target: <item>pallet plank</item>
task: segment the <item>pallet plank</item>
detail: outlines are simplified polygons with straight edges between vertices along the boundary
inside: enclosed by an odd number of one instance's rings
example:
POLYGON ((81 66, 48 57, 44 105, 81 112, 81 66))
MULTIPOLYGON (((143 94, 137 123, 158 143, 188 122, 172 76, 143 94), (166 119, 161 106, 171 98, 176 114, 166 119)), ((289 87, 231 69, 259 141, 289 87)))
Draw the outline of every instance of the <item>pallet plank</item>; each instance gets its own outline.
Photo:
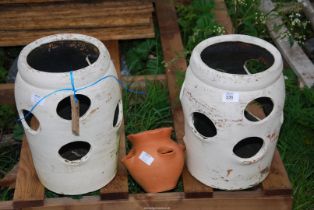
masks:
POLYGON ((36 173, 33 162, 32 157, 28 143, 26 138, 24 135, 22 146, 20 157, 19 165, 19 169, 17 175, 15 192, 14 193, 13 204, 14 208, 21 208, 33 206, 42 206, 44 203, 44 186, 40 182, 36 173))
POLYGON ((233 34, 234 32, 234 30, 232 22, 230 16, 228 15, 228 11, 224 0, 215 0, 215 13, 214 11, 216 21, 225 28, 226 34, 233 34))
POLYGON ((116 70, 119 78, 120 78, 121 74, 120 56, 119 48, 119 44, 117 40, 111 40, 109 41, 105 41, 104 44, 108 50, 110 54, 111 60, 112 60, 116 70))
POLYGON ((58 2, 69 1, 67 0, 0 0, 0 4, 12 4, 27 3, 34 3, 49 2, 58 2))
POLYGON ((15 104, 14 91, 14 83, 9 83, 5 84, 0 84, 0 105, 7 104, 13 105, 15 104))
MULTIPOLYGON (((179 102, 179 94, 180 88, 176 82, 176 74, 179 72, 184 73, 187 67, 179 28, 177 22, 176 10, 175 9, 172 1, 158 0, 156 3, 156 12, 160 30, 161 42, 163 50, 164 61, 165 61, 167 68, 166 73, 169 92, 169 96, 171 105, 171 109, 174 121, 174 126, 178 143, 183 143, 184 131, 184 117, 183 113, 182 108, 179 102)), ((209 187, 202 184, 190 175, 186 168, 185 168, 182 175, 185 195, 187 197, 208 197, 212 196, 213 189, 209 187)))
POLYGON ((289 65, 294 71, 298 77, 302 80, 307 87, 312 87, 314 83, 314 65, 304 52, 300 46, 296 43, 295 41, 291 47, 288 37, 282 37, 288 30, 284 25, 282 20, 278 13, 274 11, 275 6, 271 0, 262 0, 260 7, 263 12, 267 14, 266 25, 272 38, 276 44, 285 59, 289 65))
POLYGON ((302 0, 300 1, 303 7, 303 10, 308 20, 310 20, 311 25, 313 30, 314 30, 314 3, 310 2, 312 1, 306 0, 302 0))
POLYGON ((292 193, 292 187, 288 177, 288 175, 286 171, 283 163, 280 157, 278 150, 276 150, 273 158, 272 163, 268 177, 262 182, 262 188, 265 195, 291 195, 292 193))
POLYGON ((152 38, 155 36, 154 32, 153 23, 149 24, 151 25, 145 26, 122 27, 106 28, 95 28, 83 29, 85 28, 80 29, 76 28, 77 29, 67 29, 45 30, 32 30, 10 31, 0 31, 0 46, 14 46, 25 45, 35 40, 45 36, 61 33, 78 33, 87 35, 95 37, 103 41, 112 40, 136 39, 145 38, 152 38))
POLYGON ((247 197, 238 197, 234 198, 231 196, 227 197, 222 197, 206 199, 195 198, 185 199, 183 193, 149 193, 147 194, 131 194, 128 200, 110 201, 101 201, 96 197, 86 197, 80 200, 79 201, 67 198, 51 199, 47 199, 43 207, 26 208, 25 210, 36 210, 40 209, 45 210, 64 210, 68 209, 75 210, 95 210, 118 209, 136 210, 141 209, 161 209, 182 210, 199 209, 222 210, 274 210, 272 209, 281 210, 290 210, 292 207, 291 197, 287 196, 275 196, 271 197, 267 196, 247 197))
MULTIPOLYGON (((118 164, 117 173, 114 179, 107 185, 100 190, 100 193, 101 199, 105 200, 128 199, 128 174, 126 169, 123 165, 121 161, 121 160, 126 154, 126 149, 125 140, 126 142, 124 126, 124 121, 122 121, 120 131, 119 130, 120 135, 118 160, 118 164)), ((120 58, 118 41, 109 41, 105 43, 105 44, 109 51, 119 77, 121 77, 120 70, 121 69, 120 64, 120 58)))
POLYGON ((8 31, 14 30, 12 31, 19 30, 31 30, 60 29, 65 28, 69 29, 80 28, 86 28, 109 27, 115 27, 134 26, 149 25, 151 21, 151 16, 147 13, 148 14, 132 15, 128 15, 127 17, 118 15, 114 16, 107 17, 99 16, 88 16, 82 17, 82 15, 72 17, 68 17, 44 18, 35 18, 37 19, 29 18, 23 18, 23 20, 17 19, 0 19, 1 31, 9 30, 8 31))
POLYGON ((13 202, 11 201, 1 201, 0 204, 0 209, 3 210, 14 210, 13 207, 13 202))
POLYGON ((138 1, 131 4, 128 2, 125 4, 112 4, 112 1, 108 6, 108 2, 84 3, 77 2, 69 4, 45 4, 27 5, 1 6, 0 9, 0 18, 6 20, 11 19, 20 20, 24 20, 21 18, 36 19, 44 19, 62 17, 87 17, 98 16, 107 17, 121 15, 148 14, 153 12, 152 2, 146 2, 142 3, 138 1), (19 15, 23 13, 22 17, 19 15))

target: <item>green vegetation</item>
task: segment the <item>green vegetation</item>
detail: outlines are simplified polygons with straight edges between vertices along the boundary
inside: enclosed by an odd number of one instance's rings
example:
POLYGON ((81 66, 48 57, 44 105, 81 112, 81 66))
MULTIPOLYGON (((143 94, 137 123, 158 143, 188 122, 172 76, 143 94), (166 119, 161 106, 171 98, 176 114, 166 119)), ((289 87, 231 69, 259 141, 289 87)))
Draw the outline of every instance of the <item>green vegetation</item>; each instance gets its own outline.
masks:
MULTIPOLYGON (((19 155, 21 147, 21 142, 17 141, 12 138, 4 140, 2 135, 0 139, 2 139, 0 146, 0 179, 4 177, 14 166, 17 162, 19 158, 19 155)), ((0 201, 3 200, 9 200, 13 198, 13 194, 14 190, 13 189, 5 188, 0 188, 0 201)))
POLYGON ((296 210, 307 210, 314 209, 314 161, 313 163, 314 152, 314 89, 305 88, 301 90, 298 85, 298 80, 294 73, 289 68, 283 72, 288 79, 286 81, 286 99, 284 113, 284 121, 278 143, 278 147, 293 186, 294 208, 296 210))
POLYGON ((225 0, 226 4, 228 8, 228 11, 233 23, 235 29, 235 33, 256 36, 263 39, 267 40, 271 40, 269 35, 265 24, 266 22, 266 16, 259 10, 260 0, 225 0))
POLYGON ((145 94, 141 95, 141 94, 128 93, 124 92, 123 99, 124 115, 126 124, 125 126, 126 134, 129 134, 157 128, 164 126, 172 126, 172 120, 169 103, 167 87, 161 83, 157 82, 148 82, 148 80, 145 84, 145 94))
MULTIPOLYGON (((12 131, 12 130, 15 124, 15 122, 14 118, 16 115, 13 107, 9 105, 0 105, 0 134, 13 132, 12 131)), ((4 49, 2 48, 0 48, 0 83, 5 83, 8 72, 6 68, 4 67, 5 53, 4 49)))
POLYGON ((7 75, 7 71, 4 67, 4 49, 0 48, 0 83, 4 83, 7 75))
MULTIPOLYGON (((311 27, 310 21, 307 20, 303 12, 288 12, 290 13, 279 12, 282 18, 284 23, 287 27, 289 31, 286 32, 282 34, 282 37, 287 37, 290 42, 291 47, 292 46, 295 40, 299 45, 303 46, 305 41, 310 38, 314 37, 314 34, 311 27)), ((277 10, 281 10, 279 6, 277 10)))
POLYGON ((158 32, 156 32, 156 39, 149 39, 129 41, 121 41, 121 46, 122 52, 125 56, 126 65, 129 70, 131 75, 152 74, 160 74, 164 73, 164 68, 162 52, 158 32))
POLYGON ((179 24, 183 41, 187 56, 188 59, 193 49, 198 43, 207 38, 213 36, 220 35, 224 33, 224 28, 218 24, 215 20, 214 15, 214 1, 210 0, 193 0, 190 5, 186 5, 178 4, 176 6, 178 17, 178 24, 179 24))
MULTIPOLYGON (((20 141, 20 137, 17 135, 19 127, 16 123, 16 114, 14 106, 8 105, 0 105, 0 143, 1 141, 0 148, 0 179, 4 177, 14 166, 17 162, 19 158, 19 154, 21 146, 20 141), (13 131, 14 135, 10 135, 13 131)), ((0 48, 0 83, 5 83, 8 72, 5 66, 5 50, 2 48, 0 48)), ((7 200, 12 199, 14 190, 7 188, 2 188, 0 191, 0 200, 7 200)))

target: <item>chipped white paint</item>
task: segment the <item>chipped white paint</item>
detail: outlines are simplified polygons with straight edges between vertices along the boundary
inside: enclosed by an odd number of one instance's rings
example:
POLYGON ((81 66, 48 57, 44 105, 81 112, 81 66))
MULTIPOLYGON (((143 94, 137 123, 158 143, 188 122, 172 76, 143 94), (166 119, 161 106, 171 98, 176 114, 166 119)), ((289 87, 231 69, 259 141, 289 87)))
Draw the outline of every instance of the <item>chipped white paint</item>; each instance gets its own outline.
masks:
POLYGON ((274 46, 263 40, 245 35, 226 35, 206 39, 194 48, 186 74, 185 80, 180 93, 180 99, 182 103, 185 119, 185 135, 184 140, 186 145, 187 155, 187 167, 191 174, 197 179, 208 186, 228 190, 235 190, 248 188, 258 184, 265 179, 268 174, 276 145, 283 117, 283 110, 285 94, 284 83, 284 79, 282 73, 283 64, 281 56, 279 52, 274 46), (271 66, 266 70, 262 72, 254 74, 232 74, 218 71, 205 64, 201 58, 201 53, 206 47, 223 42, 240 42, 247 43, 259 46, 269 52, 274 58, 271 66), (262 96, 271 98, 274 104, 273 110, 268 117, 260 121, 254 122, 247 120, 244 116, 244 109, 250 101, 262 96), (264 140, 262 147, 255 155, 249 158, 241 158, 235 155, 233 151, 234 146, 241 140, 250 137, 258 137, 264 140), (205 137, 198 132, 194 125, 193 118, 193 112, 202 113, 212 120, 217 130, 217 134, 212 137, 205 137), (236 92, 239 96, 236 103, 226 103, 222 99, 226 92, 232 93, 236 92))
MULTIPOLYGON (((117 126, 113 127, 113 120, 116 107, 121 99, 121 94, 119 84, 113 79, 107 79, 94 86, 77 93, 87 96, 91 100, 91 104, 88 110, 80 119, 80 135, 76 136, 72 134, 71 125, 71 120, 66 120, 62 118, 57 114, 56 109, 59 102, 64 98, 73 94, 71 91, 65 91, 54 94, 47 98, 41 106, 37 106, 33 113, 40 122, 40 128, 36 131, 31 129, 24 120, 22 121, 29 143, 35 167, 40 180, 45 187, 52 191, 62 194, 80 194, 90 192, 99 189, 111 181, 116 174, 117 164, 117 153, 119 142, 118 134, 119 127, 122 117, 122 108, 120 103, 120 112, 117 126), (91 146, 90 150, 85 156, 78 160, 72 161, 67 161, 60 156, 58 152, 61 147, 73 141, 81 141, 88 142, 91 146)), ((76 88, 82 87, 92 83, 106 75, 112 75, 117 76, 116 72, 108 51, 101 41, 88 36, 76 34, 59 34, 42 38, 31 43, 24 48, 19 56, 18 65, 18 73, 15 86, 15 93, 17 108, 21 117, 23 117, 22 109, 30 110, 35 101, 33 96, 44 96, 57 89, 64 88, 71 88, 69 72, 59 73, 51 73, 37 70, 32 68, 27 61, 27 57, 31 51, 43 44, 61 40, 77 40, 92 44, 98 48, 99 52, 99 57, 95 62, 83 68, 73 72, 76 88)))

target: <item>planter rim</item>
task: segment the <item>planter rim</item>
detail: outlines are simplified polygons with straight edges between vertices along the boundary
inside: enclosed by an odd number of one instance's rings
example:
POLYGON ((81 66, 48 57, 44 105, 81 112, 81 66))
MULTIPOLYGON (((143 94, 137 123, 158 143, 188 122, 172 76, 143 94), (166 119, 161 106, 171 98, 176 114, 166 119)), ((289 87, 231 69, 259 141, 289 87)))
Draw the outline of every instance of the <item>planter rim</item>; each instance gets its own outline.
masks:
POLYGON ((280 53, 273 45, 266 41, 259 38, 246 35, 234 34, 224 35, 209 38, 201 42, 194 48, 190 59, 190 63, 189 70, 191 70, 195 76, 203 82, 208 84, 209 83, 214 86, 221 89, 243 91, 255 89, 259 89, 267 86, 275 81, 279 79, 282 74, 283 65, 282 58, 280 53), (273 56, 274 60, 273 64, 267 69, 261 72, 254 74, 232 74, 219 71, 210 67, 202 60, 201 55, 204 49, 209 46, 225 42, 241 42, 254 45, 265 49, 273 56))
POLYGON ((107 49, 103 43, 99 40, 93 37, 85 35, 80 34, 68 33, 58 34, 43 37, 32 42, 22 49, 18 59, 18 72, 22 78, 24 80, 31 84, 44 88, 49 89, 61 88, 66 86, 70 86, 70 71, 66 72, 49 72, 38 70, 30 66, 27 60, 28 55, 35 49, 45 44, 46 44, 58 41, 80 41, 85 42, 94 46, 98 49, 99 53, 97 60, 90 65, 73 71, 73 75, 77 87, 83 86, 90 83, 95 81, 101 77, 105 75, 110 64, 110 55, 107 49), (93 71, 94 68, 102 70, 97 72, 93 71))

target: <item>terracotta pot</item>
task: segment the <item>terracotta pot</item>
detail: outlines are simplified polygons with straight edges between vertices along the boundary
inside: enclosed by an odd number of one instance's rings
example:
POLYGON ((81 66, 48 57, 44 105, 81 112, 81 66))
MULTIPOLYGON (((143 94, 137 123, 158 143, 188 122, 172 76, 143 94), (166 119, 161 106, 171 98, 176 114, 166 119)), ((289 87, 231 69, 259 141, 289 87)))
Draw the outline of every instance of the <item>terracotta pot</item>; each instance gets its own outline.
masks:
POLYGON ((173 141, 170 137, 172 129, 170 126, 166 128, 161 128, 129 135, 128 138, 131 142, 133 146, 128 155, 122 159, 123 164, 127 167, 128 171, 138 184, 147 192, 159 192, 171 190, 176 187, 179 178, 184 166, 184 154, 185 148, 184 146, 173 141))

